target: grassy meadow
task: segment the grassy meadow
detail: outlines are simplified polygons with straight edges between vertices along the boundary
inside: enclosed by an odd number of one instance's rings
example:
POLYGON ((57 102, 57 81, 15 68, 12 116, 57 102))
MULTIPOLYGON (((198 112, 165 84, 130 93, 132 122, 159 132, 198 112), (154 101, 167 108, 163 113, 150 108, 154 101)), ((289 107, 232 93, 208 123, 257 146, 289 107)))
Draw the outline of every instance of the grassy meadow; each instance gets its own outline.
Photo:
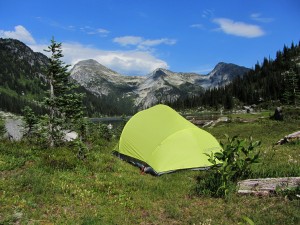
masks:
MULTIPOLYGON (((116 147, 118 140, 117 136, 110 141, 96 138, 89 143, 89 151, 85 160, 79 160, 76 156, 76 149, 71 147, 48 149, 42 149, 25 142, 16 142, 2 141, 0 145, 0 224, 131 224, 196 224, 203 225, 226 224, 253 224, 261 225, 272 224, 300 224, 300 198, 289 199, 283 195, 265 197, 249 196, 239 196, 233 191, 225 198, 214 198, 207 196, 200 196, 196 190, 199 175, 204 176, 207 171, 181 171, 156 177, 141 174, 138 169, 112 155, 112 150, 116 147)), ((256 178, 290 176, 300 176, 300 141, 283 145, 273 145, 287 134, 300 130, 300 120, 291 118, 278 122, 269 119, 266 113, 252 115, 233 115, 231 122, 222 122, 211 128, 204 128, 221 141, 225 141, 225 133, 231 136, 238 135, 242 139, 252 136, 254 140, 262 140, 262 145, 257 149, 261 152, 260 163, 255 165, 251 176, 256 178)))

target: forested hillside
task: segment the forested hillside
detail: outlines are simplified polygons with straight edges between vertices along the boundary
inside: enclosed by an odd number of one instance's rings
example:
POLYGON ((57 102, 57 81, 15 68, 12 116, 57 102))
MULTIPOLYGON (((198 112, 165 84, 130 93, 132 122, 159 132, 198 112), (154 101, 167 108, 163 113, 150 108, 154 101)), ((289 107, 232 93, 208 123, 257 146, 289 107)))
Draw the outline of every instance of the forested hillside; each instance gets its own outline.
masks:
MULTIPOLYGON (((0 110, 21 114, 26 105, 30 106, 35 112, 39 114, 43 113, 40 102, 47 93, 48 87, 44 78, 45 68, 49 61, 48 57, 41 53, 33 52, 30 48, 20 41, 13 39, 6 39, 0 38, 0 110)), ((79 86, 78 91, 85 94, 85 98, 83 99, 86 109, 86 113, 88 116, 105 115, 113 115, 132 114, 132 102, 124 101, 120 100, 116 103, 117 96, 111 95, 98 97, 94 95, 84 88, 79 86)))
POLYGON ((250 70, 247 74, 242 77, 237 77, 229 84, 223 87, 219 88, 210 89, 200 95, 182 99, 170 104, 173 107, 178 109, 200 107, 208 107, 230 109, 243 104, 262 104, 267 105, 275 101, 284 104, 290 104, 292 105, 299 104, 300 98, 300 46, 292 43, 290 47, 284 46, 283 50, 277 52, 275 60, 264 58, 262 63, 257 63, 254 69, 250 70))
POLYGON ((43 68, 48 64, 48 59, 44 54, 34 52, 20 41, 11 39, 1 39, 0 40, 0 109, 6 111, 17 113, 20 113, 22 109, 25 105, 29 105, 36 111, 40 111, 40 109, 36 103, 41 100, 44 94, 45 90, 43 75, 43 68))

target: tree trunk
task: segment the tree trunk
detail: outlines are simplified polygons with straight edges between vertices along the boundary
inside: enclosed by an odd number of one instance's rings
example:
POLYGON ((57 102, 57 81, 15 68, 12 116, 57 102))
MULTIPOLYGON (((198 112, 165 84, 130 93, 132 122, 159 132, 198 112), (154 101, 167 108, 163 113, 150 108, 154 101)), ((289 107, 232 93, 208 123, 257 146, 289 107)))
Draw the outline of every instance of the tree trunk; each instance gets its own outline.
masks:
POLYGON ((54 128, 53 124, 54 118, 54 108, 53 104, 54 94, 53 79, 53 75, 51 75, 50 82, 50 100, 52 103, 50 107, 49 124, 49 129, 50 133, 49 138, 49 143, 50 147, 54 147, 54 136, 53 138, 54 132, 54 128))

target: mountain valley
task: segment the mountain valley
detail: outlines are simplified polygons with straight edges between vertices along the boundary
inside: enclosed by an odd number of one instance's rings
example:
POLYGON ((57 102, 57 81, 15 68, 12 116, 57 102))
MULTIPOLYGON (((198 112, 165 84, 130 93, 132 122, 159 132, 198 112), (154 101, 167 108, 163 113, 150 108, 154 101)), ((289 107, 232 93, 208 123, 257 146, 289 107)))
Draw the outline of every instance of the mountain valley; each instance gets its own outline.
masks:
MULTIPOLYGON (((162 68, 158 68, 152 72, 144 76, 125 76, 102 65, 98 62, 92 59, 88 59, 79 62, 70 69, 71 78, 81 86, 79 90, 87 94, 84 102, 90 114, 128 114, 140 109, 147 108, 158 103, 164 103, 176 101, 180 97, 197 96, 206 90, 223 86, 232 81, 235 77, 243 75, 251 69, 233 64, 221 62, 217 64, 213 70, 207 75, 203 75, 195 73, 189 73, 175 72, 162 68)), ((23 43, 14 39, 4 39, 0 38, 0 57, 1 65, 0 75, 1 85, 0 90, 1 106, 2 110, 20 113, 24 105, 37 106, 36 101, 40 101, 45 94, 46 83, 45 82, 44 71, 49 59, 42 53, 34 52, 27 46, 23 43)))

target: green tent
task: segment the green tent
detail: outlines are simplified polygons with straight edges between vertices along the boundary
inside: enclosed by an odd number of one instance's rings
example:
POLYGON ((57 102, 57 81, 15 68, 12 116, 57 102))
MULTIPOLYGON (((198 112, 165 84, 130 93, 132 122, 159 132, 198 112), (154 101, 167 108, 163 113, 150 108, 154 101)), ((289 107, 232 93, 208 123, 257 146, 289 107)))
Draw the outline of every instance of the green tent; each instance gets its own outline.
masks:
POLYGON ((206 169, 212 164, 208 161, 208 157, 203 153, 220 152, 221 148, 217 140, 209 133, 199 128, 184 118, 171 108, 160 104, 145 110, 141 111, 136 114, 128 121, 123 130, 120 139, 118 149, 115 153, 119 157, 140 167, 147 167, 154 175, 159 175, 177 170, 186 169, 206 169))

